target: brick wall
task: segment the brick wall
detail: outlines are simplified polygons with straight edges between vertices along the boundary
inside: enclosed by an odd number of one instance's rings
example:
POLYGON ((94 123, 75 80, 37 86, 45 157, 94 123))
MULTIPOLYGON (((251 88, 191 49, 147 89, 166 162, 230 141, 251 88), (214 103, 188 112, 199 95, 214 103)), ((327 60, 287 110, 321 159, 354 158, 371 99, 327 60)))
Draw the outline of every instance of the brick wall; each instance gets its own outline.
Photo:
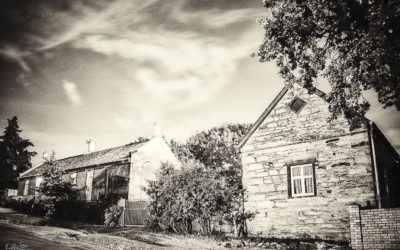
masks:
POLYGON ((249 222, 250 233, 269 237, 290 238, 298 238, 302 237, 335 240, 350 240, 348 204, 355 203, 366 205, 375 203, 372 165, 367 131, 363 129, 353 132, 349 131, 347 121, 341 118, 330 122, 326 121, 330 115, 328 108, 328 103, 318 96, 310 95, 300 90, 296 90, 293 94, 287 93, 242 148, 243 180, 248 195, 245 209, 258 212, 255 219, 249 222), (288 194, 288 165, 293 165, 297 162, 313 162, 315 169, 316 195, 311 197, 291 198, 288 194), (294 96, 298 96, 308 103, 299 114, 294 113, 288 107, 294 96))
POLYGON ((400 208, 378 209, 360 209, 360 205, 351 205, 349 208, 351 240, 351 245, 353 249, 400 249, 400 208))

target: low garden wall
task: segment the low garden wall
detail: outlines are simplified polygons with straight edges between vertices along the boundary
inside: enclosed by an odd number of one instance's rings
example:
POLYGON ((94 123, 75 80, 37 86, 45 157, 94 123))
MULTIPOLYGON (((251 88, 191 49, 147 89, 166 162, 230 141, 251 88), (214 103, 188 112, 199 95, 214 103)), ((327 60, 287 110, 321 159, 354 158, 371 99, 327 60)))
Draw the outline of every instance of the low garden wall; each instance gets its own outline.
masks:
POLYGON ((359 205, 352 205, 349 207, 350 223, 351 247, 354 249, 400 249, 400 208, 370 209, 361 209, 359 205))

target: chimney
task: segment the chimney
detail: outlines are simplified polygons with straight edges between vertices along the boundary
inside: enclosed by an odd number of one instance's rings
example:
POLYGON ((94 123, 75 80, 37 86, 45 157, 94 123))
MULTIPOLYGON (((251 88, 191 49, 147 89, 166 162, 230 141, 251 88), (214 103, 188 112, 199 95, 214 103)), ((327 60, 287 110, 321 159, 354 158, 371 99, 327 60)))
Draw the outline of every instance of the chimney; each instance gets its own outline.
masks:
POLYGON ((44 151, 42 155, 42 159, 45 163, 46 159, 47 161, 49 157, 47 151, 44 151))
POLYGON ((88 148, 87 153, 90 153, 95 151, 95 143, 93 139, 90 139, 85 142, 88 144, 88 148))
POLYGON ((153 128, 153 133, 152 137, 154 138, 157 137, 162 137, 161 128, 161 126, 156 122, 155 121, 153 128))

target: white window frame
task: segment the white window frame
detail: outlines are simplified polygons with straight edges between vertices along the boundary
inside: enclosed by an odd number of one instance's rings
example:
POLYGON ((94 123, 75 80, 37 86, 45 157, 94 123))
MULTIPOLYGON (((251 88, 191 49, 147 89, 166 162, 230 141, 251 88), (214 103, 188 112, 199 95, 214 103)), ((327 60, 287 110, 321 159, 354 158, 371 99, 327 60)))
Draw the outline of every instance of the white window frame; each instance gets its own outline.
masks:
POLYGON ((29 179, 28 179, 26 180, 25 181, 24 186, 24 190, 23 194, 24 196, 28 195, 29 191, 29 179))
POLYGON ((315 196, 315 181, 314 167, 312 163, 308 163, 310 164, 295 165, 291 165, 290 168, 290 175, 291 193, 291 197, 302 197, 315 196), (307 178, 311 178, 312 180, 312 192, 310 193, 306 193, 305 190, 305 179, 307 178), (295 194, 295 180, 300 180, 301 186, 301 193, 295 194), (293 169, 295 168, 299 168, 300 166, 300 176, 293 176, 293 169), (312 171, 311 174, 307 175, 304 174, 304 167, 311 167, 312 171))

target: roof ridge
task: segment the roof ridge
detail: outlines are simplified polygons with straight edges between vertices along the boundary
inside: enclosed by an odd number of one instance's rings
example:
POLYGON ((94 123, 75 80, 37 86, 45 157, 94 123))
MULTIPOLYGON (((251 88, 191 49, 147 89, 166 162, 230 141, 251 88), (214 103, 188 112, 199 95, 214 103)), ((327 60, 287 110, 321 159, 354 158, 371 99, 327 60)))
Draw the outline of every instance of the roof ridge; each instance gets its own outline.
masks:
POLYGON ((82 156, 85 155, 92 155, 96 153, 99 153, 111 150, 128 146, 144 143, 149 141, 144 141, 146 142, 133 142, 126 144, 118 146, 108 148, 96 151, 95 151, 88 153, 84 153, 76 155, 70 156, 64 158, 58 159, 55 160, 58 161, 69 159, 76 157, 82 156))
MULTIPOLYGON (((82 167, 87 167, 125 159, 128 155, 129 152, 133 152, 137 149, 141 147, 149 141, 142 141, 140 142, 133 142, 126 144, 114 147, 107 148, 102 150, 96 151, 89 153, 76 155, 54 160, 64 168, 64 167, 69 165, 74 166, 71 168, 68 167, 64 170, 69 170, 82 167)), ((21 174, 20 174, 19 178, 24 178, 36 175, 34 171, 38 172, 45 163, 41 163, 40 165, 30 171, 27 171, 21 174)))

